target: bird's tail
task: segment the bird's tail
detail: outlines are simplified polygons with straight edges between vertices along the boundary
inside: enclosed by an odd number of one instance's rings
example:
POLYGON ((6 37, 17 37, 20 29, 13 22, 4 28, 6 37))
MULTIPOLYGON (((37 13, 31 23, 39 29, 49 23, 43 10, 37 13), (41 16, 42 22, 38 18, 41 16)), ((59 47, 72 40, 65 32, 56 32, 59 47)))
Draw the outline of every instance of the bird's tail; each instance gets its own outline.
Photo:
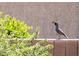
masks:
POLYGON ((69 39, 67 35, 65 33, 64 36, 68 39, 69 39))

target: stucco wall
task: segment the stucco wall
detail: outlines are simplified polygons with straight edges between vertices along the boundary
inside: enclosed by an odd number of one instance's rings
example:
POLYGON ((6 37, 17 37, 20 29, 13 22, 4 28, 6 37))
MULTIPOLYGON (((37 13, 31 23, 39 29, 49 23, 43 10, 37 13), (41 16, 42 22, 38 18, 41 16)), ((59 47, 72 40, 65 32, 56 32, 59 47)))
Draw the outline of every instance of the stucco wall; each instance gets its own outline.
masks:
POLYGON ((51 24, 52 21, 57 21, 62 29, 68 36, 70 38, 79 38, 79 3, 73 2, 75 3, 70 2, 72 3, 68 2, 70 3, 66 2, 61 2, 59 3, 55 2, 57 3, 53 2, 49 3, 50 2, 46 3, 48 2, 44 3, 45 2, 41 3, 43 2, 36 3, 38 2, 34 3, 35 2, 31 3, 26 3, 28 2, 24 3, 23 2, 21 3, 16 2, 18 3, 1 3, 0 1, 0 11, 2 11, 10 15, 19 19, 23 20, 30 25, 32 25, 34 28, 37 24, 39 25, 41 29, 40 30, 40 34, 39 38, 57 38, 56 33, 54 30, 54 25, 51 24))

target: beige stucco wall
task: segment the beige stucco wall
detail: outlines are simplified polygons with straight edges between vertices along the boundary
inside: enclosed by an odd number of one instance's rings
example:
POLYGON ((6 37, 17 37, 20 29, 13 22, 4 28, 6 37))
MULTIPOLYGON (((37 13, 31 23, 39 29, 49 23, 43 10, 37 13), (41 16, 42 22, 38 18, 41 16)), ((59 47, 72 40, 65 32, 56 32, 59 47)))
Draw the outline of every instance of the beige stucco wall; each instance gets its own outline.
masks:
POLYGON ((51 24, 52 21, 57 21, 62 29, 69 37, 70 38, 79 38, 79 3, 73 2, 75 3, 70 2, 72 3, 68 2, 70 3, 66 2, 64 2, 56 3, 58 2, 54 3, 56 2, 46 3, 43 2, 39 3, 35 2, 37 3, 32 2, 34 3, 26 3, 28 2, 24 3, 23 2, 21 3, 16 2, 18 3, 1 3, 0 1, 0 11, 2 11, 6 13, 19 19, 23 20, 30 25, 32 25, 34 28, 38 23, 41 29, 40 30, 40 34, 39 38, 57 38, 56 34, 54 30, 54 25, 51 24))

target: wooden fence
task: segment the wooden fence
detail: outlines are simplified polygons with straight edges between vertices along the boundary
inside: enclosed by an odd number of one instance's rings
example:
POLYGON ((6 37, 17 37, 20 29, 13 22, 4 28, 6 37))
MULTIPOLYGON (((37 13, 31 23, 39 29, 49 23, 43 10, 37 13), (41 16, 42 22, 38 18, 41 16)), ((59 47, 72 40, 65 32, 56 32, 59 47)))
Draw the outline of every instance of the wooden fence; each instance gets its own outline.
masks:
POLYGON ((54 47, 52 51, 51 52, 53 56, 78 56, 79 54, 79 40, 74 40, 76 39, 72 40, 48 40, 50 43, 54 45, 54 47))

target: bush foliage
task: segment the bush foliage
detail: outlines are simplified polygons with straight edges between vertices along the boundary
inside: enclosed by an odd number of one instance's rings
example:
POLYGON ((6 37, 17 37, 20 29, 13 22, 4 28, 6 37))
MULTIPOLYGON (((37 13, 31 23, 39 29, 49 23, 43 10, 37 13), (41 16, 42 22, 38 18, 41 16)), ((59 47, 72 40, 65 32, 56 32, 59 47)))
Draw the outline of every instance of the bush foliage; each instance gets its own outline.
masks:
POLYGON ((49 41, 44 40, 46 41, 42 41, 34 43, 36 41, 32 40, 18 40, 22 38, 24 39, 29 38, 27 39, 32 38, 36 39, 38 34, 38 32, 36 32, 32 34, 30 34, 29 30, 33 29, 32 28, 32 27, 26 24, 22 21, 18 20, 17 19, 10 16, 4 15, 2 17, 1 15, 0 22, 0 56, 48 56, 50 54, 49 51, 49 50, 53 48, 54 47, 47 42, 49 41))
MULTIPOLYGON (((53 46, 48 44, 47 44, 43 46, 42 46, 40 42, 36 42, 35 44, 32 44, 31 40, 16 40, 18 39, 14 40, 8 40, 0 39, 0 56, 46 56, 50 55, 49 50, 53 48, 53 46)), ((43 44, 44 44, 44 43, 43 42, 43 44)))
POLYGON ((32 35, 28 32, 31 28, 32 27, 28 25, 24 23, 24 22, 10 16, 6 15, 5 16, 0 18, 0 36, 3 37, 1 36, 6 37, 10 37, 23 38, 28 38, 32 35))

